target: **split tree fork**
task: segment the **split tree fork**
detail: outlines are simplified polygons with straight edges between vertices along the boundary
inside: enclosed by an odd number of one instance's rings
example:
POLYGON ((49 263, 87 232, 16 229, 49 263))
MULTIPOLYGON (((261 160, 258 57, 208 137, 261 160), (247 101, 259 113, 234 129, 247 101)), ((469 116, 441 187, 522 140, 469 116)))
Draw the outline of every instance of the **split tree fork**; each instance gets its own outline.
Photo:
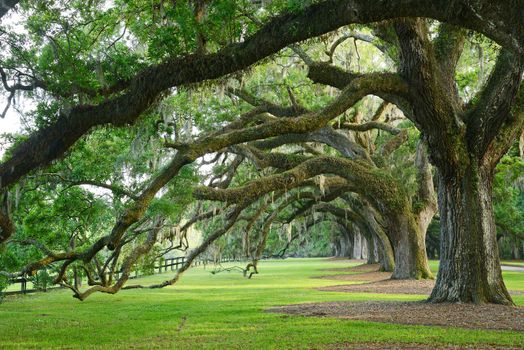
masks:
MULTIPOLYGON (((430 42, 426 20, 420 19, 397 20, 394 25, 400 49, 400 56, 398 73, 408 86, 408 92, 402 96, 401 106, 408 105, 414 112, 406 114, 421 132, 428 147, 431 161, 437 169, 439 209, 441 220, 441 261, 436 286, 429 300, 437 302, 453 301, 481 303, 485 302, 507 304, 512 302, 502 279, 493 214, 492 197, 493 172, 496 165, 522 131, 524 123, 524 90, 521 86, 524 63, 524 57, 502 48, 490 77, 483 88, 469 104, 464 103, 459 96, 454 79, 455 69, 463 48, 465 34, 462 29, 445 24, 440 25, 438 38, 430 42)), ((341 88, 355 76, 331 65, 310 66, 310 77, 315 81, 341 88)))

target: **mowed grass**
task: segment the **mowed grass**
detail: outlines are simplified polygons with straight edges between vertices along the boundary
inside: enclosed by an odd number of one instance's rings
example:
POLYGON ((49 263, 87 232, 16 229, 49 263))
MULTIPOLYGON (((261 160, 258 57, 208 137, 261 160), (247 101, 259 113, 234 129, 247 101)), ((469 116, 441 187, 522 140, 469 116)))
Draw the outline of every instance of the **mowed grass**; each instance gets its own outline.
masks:
MULTIPOLYGON (((479 344, 524 346, 524 333, 421 326, 408 326, 326 318, 291 316, 263 312, 268 307, 293 303, 345 300, 421 300, 421 296, 326 292, 317 291, 315 287, 348 283, 341 281, 311 278, 316 275, 334 274, 339 272, 326 272, 321 269, 350 266, 347 261, 323 259, 289 259, 281 261, 263 261, 260 265, 260 273, 249 280, 237 272, 224 272, 213 275, 200 267, 189 270, 176 286, 158 290, 127 290, 114 295, 95 294, 83 302, 73 299, 69 291, 63 290, 24 296, 8 297, 0 306, 0 349, 56 348, 159 349, 286 349, 324 348, 330 344, 372 342, 446 344, 479 344)), ((504 272, 508 288, 524 292, 524 272, 504 272)), ((141 279, 139 283, 149 283, 170 277, 170 273, 141 279)), ((517 304, 524 305, 524 294, 513 297, 517 304)), ((432 261, 432 269, 437 267, 432 261)))
POLYGON ((503 264, 501 265, 515 266, 519 266, 524 267, 524 260, 505 260, 501 262, 503 264))

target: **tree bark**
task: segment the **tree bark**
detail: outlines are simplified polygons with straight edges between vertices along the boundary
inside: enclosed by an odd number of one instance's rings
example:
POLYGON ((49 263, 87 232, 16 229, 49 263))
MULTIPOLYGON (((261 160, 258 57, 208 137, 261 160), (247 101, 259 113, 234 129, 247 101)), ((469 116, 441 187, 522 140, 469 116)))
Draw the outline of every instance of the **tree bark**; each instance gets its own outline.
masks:
POLYGON ((392 279, 419 279, 434 278, 431 272, 428 264, 425 246, 425 234, 420 231, 418 223, 409 212, 404 215, 399 215, 393 218, 386 218, 388 230, 392 241, 395 257, 395 267, 393 271, 392 279))
POLYGON ((366 249, 368 264, 376 264, 377 262, 376 256, 375 253, 375 239, 376 238, 371 235, 370 234, 366 241, 366 249))
POLYGON ((363 235, 361 235, 361 255, 362 259, 367 260, 367 263, 371 263, 369 261, 369 244, 371 244, 367 242, 372 242, 372 240, 370 238, 369 240, 363 235))
POLYGON ((435 302, 495 303, 500 304, 513 304, 502 278, 492 203, 492 187, 493 169, 486 166, 480 166, 473 160, 466 170, 462 175, 449 176, 445 177, 442 172, 438 172, 438 198, 441 220, 441 256, 439 270, 436 285, 429 300, 435 302))
POLYGON ((395 264, 394 259, 394 252, 390 240, 384 231, 384 227, 379 223, 377 218, 378 214, 369 204, 365 204, 361 212, 365 219, 370 229, 374 234, 377 238, 378 243, 377 247, 380 266, 380 271, 384 271, 393 272, 395 264))
POLYGON ((362 238, 360 232, 355 230, 354 233, 353 238, 354 236, 353 253, 353 257, 356 259, 360 259, 362 258, 361 251, 362 251, 361 246, 361 240, 362 238))
POLYGON ((335 241, 333 245, 334 253, 332 254, 336 257, 339 257, 340 256, 340 252, 341 248, 340 245, 340 241, 335 241))

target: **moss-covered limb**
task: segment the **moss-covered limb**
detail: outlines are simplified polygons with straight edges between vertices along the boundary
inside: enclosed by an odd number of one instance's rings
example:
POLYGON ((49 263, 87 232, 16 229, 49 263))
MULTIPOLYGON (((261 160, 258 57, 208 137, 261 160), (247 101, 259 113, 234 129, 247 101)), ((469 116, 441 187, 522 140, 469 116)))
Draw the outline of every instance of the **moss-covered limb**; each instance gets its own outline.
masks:
POLYGON ((244 89, 233 88, 229 88, 228 91, 232 95, 236 96, 256 108, 262 109, 271 114, 278 117, 291 117, 310 112, 310 111, 301 106, 281 106, 273 103, 269 101, 253 95, 248 92, 244 89))
POLYGON ((333 129, 332 127, 327 126, 311 132, 302 134, 288 134, 280 135, 276 137, 260 141, 254 142, 253 145, 261 149, 272 149, 286 144, 290 144, 306 142, 316 142, 323 143, 337 150, 346 157, 354 159, 363 159, 371 162, 369 155, 363 147, 351 140, 348 136, 333 129))
POLYGON ((448 91, 444 77, 440 71, 433 46, 429 40, 427 24, 423 19, 405 19, 396 21, 395 28, 398 36, 401 49, 401 63, 399 72, 409 84, 410 90, 410 100, 414 111, 413 120, 417 127, 423 134, 431 152, 432 163, 438 166, 450 166, 457 169, 463 168, 463 158, 467 152, 467 146, 464 141, 464 136, 466 129, 463 117, 463 106, 448 91))
POLYGON ((186 259, 184 265, 179 269, 174 277, 161 283, 148 286, 148 288, 162 288, 171 285, 175 284, 180 278, 184 272, 188 270, 191 266, 196 258, 206 250, 211 244, 224 235, 233 227, 243 210, 253 202, 251 201, 246 201, 237 205, 229 212, 227 216, 227 220, 223 227, 220 228, 213 233, 208 237, 196 248, 192 251, 186 259))
POLYGON ((381 117, 389 111, 390 111, 393 106, 392 104, 386 101, 383 101, 376 110, 371 118, 371 121, 377 121, 381 119, 381 117))
POLYGON ((446 81, 449 94, 453 93, 453 97, 458 100, 460 98, 457 91, 455 81, 455 73, 458 62, 463 51, 467 32, 462 28, 445 23, 441 23, 438 29, 438 34, 433 43, 435 49, 436 59, 439 64, 442 73, 446 81))
POLYGON ((513 104, 513 108, 508 119, 506 119, 497 136, 489 145, 481 162, 489 168, 494 169, 499 160, 504 156, 515 140, 519 140, 519 145, 521 153, 524 157, 524 84, 522 84, 513 104))
MULTIPOLYGON (((395 96, 399 99, 407 99, 409 88, 405 82, 398 74, 386 72, 379 73, 356 74, 348 72, 343 69, 327 63, 316 63, 310 66, 309 65, 308 76, 313 82, 331 86, 339 89, 343 89, 354 81, 359 80, 364 78, 368 79, 372 79, 375 86, 374 94, 389 102, 391 96, 395 96)), ((392 103, 397 104, 396 98, 392 103)))
POLYGON ((514 110, 514 102, 518 103, 519 96, 518 95, 522 80, 524 69, 524 57, 515 55, 507 50, 502 50, 499 55, 488 81, 481 92, 479 92, 478 101, 468 112, 467 126, 468 125, 467 135, 469 150, 475 154, 477 158, 482 158, 485 154, 491 143, 498 137, 507 137, 507 135, 501 135, 501 130, 507 122, 511 123, 512 113, 514 110))
POLYGON ((237 156, 230 162, 225 172, 213 176, 209 182, 209 187, 222 188, 227 188, 230 184, 234 177, 239 166, 244 162, 244 158, 240 156, 237 156))
MULTIPOLYGON (((409 99, 409 88, 405 81, 396 74, 392 73, 382 73, 385 75, 377 75, 377 85, 382 84, 381 79, 390 79, 396 87, 395 89, 391 88, 387 89, 378 86, 374 94, 382 98, 383 100, 396 106, 403 112, 406 117, 413 118, 413 113, 411 103, 409 99)), ((309 66, 308 74, 308 78, 317 83, 334 87, 338 89, 343 89, 354 80, 361 76, 344 70, 334 65, 326 63, 316 63, 309 66)))
POLYGON ((247 159, 251 160, 258 170, 264 169, 270 167, 281 169, 290 169, 311 158, 312 157, 293 154, 288 154, 276 152, 268 153, 270 152, 264 152, 250 145, 236 145, 229 148, 232 153, 239 154, 247 159))
POLYGON ((172 87, 199 82, 220 77, 248 67, 289 45, 306 39, 324 34, 351 23, 369 23, 397 17, 428 17, 473 29, 485 34, 518 54, 524 52, 524 29, 520 26, 522 13, 514 7, 513 0, 501 0, 496 2, 484 0, 473 4, 464 0, 440 0, 438 5, 432 0, 391 1, 371 3, 366 0, 326 0, 319 2, 315 2, 301 11, 291 14, 283 14, 272 19, 253 35, 240 43, 235 43, 225 47, 217 52, 206 55, 191 55, 172 59, 158 65, 150 67, 131 79, 125 92, 94 106, 77 106, 69 113, 61 115, 56 121, 33 135, 14 149, 10 158, 0 165, 0 175, 2 187, 11 185, 27 173, 60 157, 81 137, 96 125, 111 124, 119 126, 135 122, 138 117, 157 100, 161 93, 172 87))
POLYGON ((290 190, 300 185, 305 180, 313 176, 317 175, 312 168, 312 162, 316 162, 316 158, 300 164, 296 167, 282 173, 255 180, 241 187, 226 189, 213 189, 205 187, 196 188, 193 194, 195 198, 203 200, 214 200, 233 203, 239 202, 247 198, 256 198, 261 197, 266 194, 281 189, 290 190))
POLYGON ((395 135, 400 133, 400 129, 399 129, 388 124, 374 121, 364 123, 360 124, 352 123, 344 123, 340 125, 340 128, 354 131, 363 132, 372 130, 377 129, 382 130, 395 135))
POLYGON ((171 161, 148 185, 142 192, 138 198, 123 214, 116 223, 111 232, 109 241, 107 244, 108 249, 113 250, 129 227, 142 218, 154 197, 171 179, 177 175, 181 168, 192 160, 185 155, 184 152, 180 152, 175 155, 171 161))
POLYGON ((380 156, 384 158, 388 158, 392 153, 408 140, 408 133, 406 129, 402 129, 400 133, 396 135, 385 143, 384 144, 379 151, 380 156))
POLYGON ((208 134, 208 136, 218 135, 229 132, 229 131, 241 129, 247 126, 252 125, 262 124, 275 119, 269 112, 266 107, 257 107, 241 115, 233 121, 226 125, 226 126, 208 134))
POLYGON ((351 32, 343 35, 336 39, 331 45, 328 51, 324 52, 329 56, 329 62, 332 63, 333 61, 333 56, 337 48, 343 43, 349 39, 357 40, 368 43, 372 45, 380 51, 384 53, 385 55, 389 56, 390 50, 387 42, 382 42, 379 38, 372 35, 367 34, 359 32, 351 32))
POLYGON ((305 180, 320 174, 331 174, 340 176, 351 182, 355 187, 357 192, 388 212, 409 211, 410 205, 402 191, 391 177, 380 170, 369 166, 365 163, 336 157, 317 157, 306 161, 291 169, 282 173, 255 180, 241 187, 230 189, 213 189, 202 187, 195 190, 194 196, 199 199, 215 200, 234 203, 239 201, 243 198, 255 198, 272 191, 280 189, 290 189, 298 186, 305 180))
POLYGON ((69 287, 75 292, 74 297, 82 301, 84 300, 92 294, 96 292, 100 292, 114 294, 118 292, 122 288, 129 278, 131 270, 139 258, 140 258, 151 250, 157 240, 158 234, 163 227, 163 223, 162 219, 157 219, 154 226, 150 231, 145 241, 134 248, 128 256, 124 260, 120 271, 122 276, 112 285, 107 286, 97 285, 93 286, 82 292, 73 287, 74 288, 69 287))

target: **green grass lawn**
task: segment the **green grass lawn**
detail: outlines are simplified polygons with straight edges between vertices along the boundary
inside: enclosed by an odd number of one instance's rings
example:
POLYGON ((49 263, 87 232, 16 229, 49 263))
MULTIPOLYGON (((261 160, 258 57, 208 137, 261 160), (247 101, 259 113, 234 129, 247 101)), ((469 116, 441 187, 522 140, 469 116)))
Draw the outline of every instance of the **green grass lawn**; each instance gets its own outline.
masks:
MULTIPOLYGON (((113 295, 95 294, 82 303, 72 298, 70 292, 65 290, 23 296, 9 297, 0 306, 0 349, 21 348, 99 348, 122 349, 138 348, 207 349, 290 349, 321 348, 329 344, 347 342, 357 343, 374 342, 449 344, 475 344, 524 345, 524 334, 515 332, 487 331, 421 326, 407 326, 325 318, 291 316, 262 312, 267 307, 295 303, 343 300, 419 300, 421 296, 318 292, 314 287, 346 283, 348 282, 309 278, 316 275, 332 274, 319 269, 348 266, 347 261, 314 259, 291 259, 282 261, 263 261, 260 266, 261 274, 248 281, 238 272, 211 274, 199 266, 185 274, 178 285, 160 290, 129 290, 113 295)), ((519 272, 504 272, 509 290, 524 290, 524 274, 519 272)), ((167 274, 143 278, 140 283, 155 282, 171 275, 167 274)), ((517 304, 524 305, 524 294, 513 297, 517 304)))
POLYGON ((505 260, 501 262, 503 266, 504 265, 515 266, 519 266, 524 267, 524 260, 505 260))

